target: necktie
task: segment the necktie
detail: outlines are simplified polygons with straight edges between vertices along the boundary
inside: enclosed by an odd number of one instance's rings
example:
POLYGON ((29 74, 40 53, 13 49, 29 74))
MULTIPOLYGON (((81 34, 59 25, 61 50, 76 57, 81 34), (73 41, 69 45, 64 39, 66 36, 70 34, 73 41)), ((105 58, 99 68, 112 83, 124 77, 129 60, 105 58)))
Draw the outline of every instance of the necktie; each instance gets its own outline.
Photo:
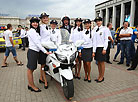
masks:
POLYGON ((52 34, 55 34, 55 32, 56 31, 52 30, 52 34))
POLYGON ((88 29, 85 33, 86 35, 90 33, 89 32, 88 29))
POLYGON ((99 30, 99 26, 96 31, 97 33, 99 30))
POLYGON ((79 27, 78 29, 79 33, 81 30, 79 27))
POLYGON ((48 27, 46 26, 47 31, 48 29, 48 27))

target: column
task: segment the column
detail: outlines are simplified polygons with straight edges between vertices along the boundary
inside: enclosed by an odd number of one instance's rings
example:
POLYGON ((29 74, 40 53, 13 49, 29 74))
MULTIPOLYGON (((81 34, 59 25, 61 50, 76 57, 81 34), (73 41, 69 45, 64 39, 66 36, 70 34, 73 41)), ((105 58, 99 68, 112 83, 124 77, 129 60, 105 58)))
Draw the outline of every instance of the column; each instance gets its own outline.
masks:
POLYGON ((106 6, 106 20, 105 27, 109 21, 109 10, 106 6))
POLYGON ((97 16, 97 11, 95 11, 95 19, 97 16))
POLYGON ((125 13, 124 3, 122 1, 121 6, 121 13, 120 24, 120 28, 123 24, 124 20, 124 11, 125 13))
POLYGON ((134 26, 135 13, 135 0, 131 0, 131 5, 130 18, 130 25, 131 27, 134 26))
POLYGON ((116 8, 114 4, 113 8, 113 12, 112 21, 113 28, 115 29, 116 25, 116 8))
POLYGON ((101 8, 100 10, 100 15, 99 16, 103 18, 103 12, 101 8))

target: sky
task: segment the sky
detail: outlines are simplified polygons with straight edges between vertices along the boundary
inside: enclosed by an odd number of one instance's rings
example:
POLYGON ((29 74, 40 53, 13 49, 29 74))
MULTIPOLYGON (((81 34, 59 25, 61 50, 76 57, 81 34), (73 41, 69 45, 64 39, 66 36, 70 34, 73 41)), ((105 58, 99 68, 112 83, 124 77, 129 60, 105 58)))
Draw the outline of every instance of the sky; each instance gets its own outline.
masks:
POLYGON ((39 15, 43 12, 45 12, 51 16, 49 17, 58 17, 60 18, 64 16, 65 15, 67 15, 72 18, 80 17, 83 18, 87 18, 94 19, 95 17, 95 5, 102 2, 106 1, 108 0, 0 0, 0 14, 9 14, 9 16, 16 16, 21 18, 25 18, 29 15, 39 15))

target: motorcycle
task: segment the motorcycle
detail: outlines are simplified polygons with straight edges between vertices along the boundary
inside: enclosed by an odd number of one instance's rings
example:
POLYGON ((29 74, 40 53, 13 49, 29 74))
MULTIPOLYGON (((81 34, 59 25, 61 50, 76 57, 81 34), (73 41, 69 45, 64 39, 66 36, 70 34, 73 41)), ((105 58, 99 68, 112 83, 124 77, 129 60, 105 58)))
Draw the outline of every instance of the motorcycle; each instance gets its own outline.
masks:
POLYGON ((48 56, 46 60, 46 65, 44 69, 47 74, 49 75, 61 84, 61 86, 63 89, 64 94, 67 99, 70 100, 71 100, 74 95, 74 88, 73 77, 72 68, 74 67, 75 63, 75 61, 78 55, 78 51, 82 49, 81 45, 85 42, 82 40, 78 40, 74 45, 73 43, 69 41, 69 35, 70 35, 67 30, 63 29, 61 31, 62 40, 61 44, 56 44, 53 42, 43 42, 42 45, 43 46, 47 49, 53 53, 49 55, 48 56))

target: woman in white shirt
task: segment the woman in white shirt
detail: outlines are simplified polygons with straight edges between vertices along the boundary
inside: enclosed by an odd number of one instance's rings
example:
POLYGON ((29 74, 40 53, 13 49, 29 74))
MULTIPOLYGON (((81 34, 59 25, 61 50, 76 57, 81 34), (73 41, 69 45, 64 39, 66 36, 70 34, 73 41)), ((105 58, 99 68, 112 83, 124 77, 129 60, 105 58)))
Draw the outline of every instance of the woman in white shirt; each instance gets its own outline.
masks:
POLYGON ((56 44, 58 45, 61 44, 61 34, 59 29, 56 29, 58 22, 55 20, 51 20, 50 25, 51 26, 50 35, 51 41, 52 41, 56 44))
POLYGON ((44 47, 42 47, 40 40, 41 38, 39 34, 40 33, 39 22, 40 21, 39 18, 35 17, 32 17, 30 20, 30 30, 28 31, 29 47, 27 54, 27 58, 28 60, 27 66, 28 70, 27 69, 28 84, 28 90, 30 90, 36 92, 41 92, 41 90, 35 86, 33 78, 33 73, 34 71, 37 67, 37 65, 39 53, 40 50, 44 52, 43 53, 47 54, 51 54, 50 53, 46 51, 44 47))
POLYGON ((109 35, 108 33, 110 32, 108 28, 103 26, 102 25, 102 18, 100 17, 96 17, 94 21, 95 21, 97 25, 94 29, 93 44, 93 57, 95 57, 95 60, 99 62, 98 63, 99 76, 95 81, 98 83, 105 81, 104 80, 105 64, 104 61, 105 63, 106 57, 106 51, 108 44, 108 35, 109 35))
POLYGON ((93 32, 91 28, 91 23, 90 19, 85 19, 87 20, 84 20, 85 29, 83 31, 83 39, 84 39, 86 43, 87 44, 83 45, 83 50, 82 48, 81 54, 83 62, 85 72, 85 76, 84 81, 88 81, 90 84, 91 80, 90 74, 91 70, 91 63, 93 59, 92 57, 92 53, 93 49, 92 51, 93 47, 92 49, 93 45, 92 42, 93 44, 92 38, 93 40, 93 32))
MULTIPOLYGON (((70 38, 69 40, 75 44, 77 40, 82 40, 82 34, 83 28, 82 21, 84 21, 80 18, 76 18, 75 22, 75 26, 76 27, 72 28, 70 38)), ((81 63, 81 53, 80 51, 76 60, 76 67, 75 65, 76 69, 75 67, 75 73, 74 78, 76 78, 80 79, 82 77, 80 77, 81 63)))
MULTIPOLYGON (((41 14, 39 18, 41 19, 41 23, 42 23, 40 26, 40 30, 41 42, 47 42, 51 41, 50 38, 50 33, 48 29, 48 26, 47 26, 49 22, 49 15, 44 12, 44 13, 41 14)), ((39 52, 39 57, 38 64, 40 64, 41 65, 40 70, 40 74, 39 83, 40 83, 44 84, 44 88, 47 89, 48 89, 48 82, 47 81, 45 72, 41 69, 46 68, 47 68, 46 65, 46 61, 47 55, 42 51, 39 52)))

